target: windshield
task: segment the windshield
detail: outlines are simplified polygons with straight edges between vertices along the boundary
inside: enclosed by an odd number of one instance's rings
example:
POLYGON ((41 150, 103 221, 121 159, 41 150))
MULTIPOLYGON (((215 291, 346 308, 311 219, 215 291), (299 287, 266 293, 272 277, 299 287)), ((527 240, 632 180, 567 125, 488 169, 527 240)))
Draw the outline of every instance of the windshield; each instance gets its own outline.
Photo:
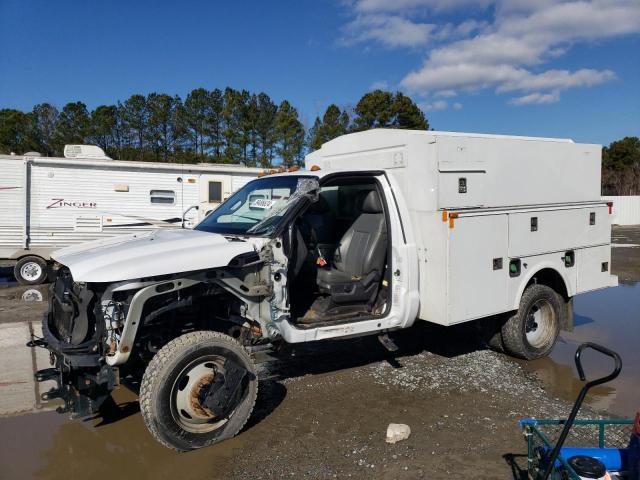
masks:
POLYGON ((195 229, 213 233, 243 235, 243 234, 268 236, 276 230, 285 214, 301 199, 318 188, 317 178, 296 176, 282 176, 258 179, 249 183, 239 190, 203 220, 195 229))

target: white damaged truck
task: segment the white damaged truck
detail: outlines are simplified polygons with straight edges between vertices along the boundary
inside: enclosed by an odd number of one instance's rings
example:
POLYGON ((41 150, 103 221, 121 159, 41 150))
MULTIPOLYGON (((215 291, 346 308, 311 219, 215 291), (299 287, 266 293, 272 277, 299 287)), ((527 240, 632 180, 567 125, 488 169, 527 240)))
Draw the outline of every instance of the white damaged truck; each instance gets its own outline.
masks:
POLYGON ((56 379, 58 386, 43 395, 44 399, 63 398, 61 410, 84 416, 97 410, 123 377, 141 377, 140 406, 147 427, 162 445, 183 451, 207 446, 236 435, 251 415, 259 382, 251 351, 265 345, 281 345, 375 334, 392 349, 387 333, 424 321, 446 326, 474 321, 490 346, 526 360, 549 354, 561 329, 571 327, 573 295, 618 284, 610 270, 610 205, 600 199, 601 147, 566 140, 439 132, 379 129, 337 137, 306 157, 306 170, 265 175, 246 184, 192 230, 164 230, 102 240, 62 249, 51 255, 59 266, 43 325, 44 337, 29 344, 50 350, 53 367, 36 373, 37 381, 56 379))

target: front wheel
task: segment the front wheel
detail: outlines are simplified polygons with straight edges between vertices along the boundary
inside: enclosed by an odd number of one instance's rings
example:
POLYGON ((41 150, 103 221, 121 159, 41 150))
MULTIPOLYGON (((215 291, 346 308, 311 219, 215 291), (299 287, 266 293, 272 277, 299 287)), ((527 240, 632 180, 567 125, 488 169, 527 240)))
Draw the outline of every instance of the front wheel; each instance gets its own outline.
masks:
POLYGON ((560 329, 560 324, 563 318, 563 307, 558 294, 551 288, 545 285, 533 284, 525 289, 521 299, 518 311, 506 321, 501 330, 503 344, 506 352, 513 356, 529 360, 543 357, 549 354, 557 341, 560 329))
POLYGON ((148 365, 142 379, 140 391, 140 406, 145 424, 156 439, 165 446, 180 451, 186 451, 209 446, 236 435, 247 421, 252 411, 257 397, 258 381, 255 367, 247 351, 234 339, 220 332, 198 331, 185 334, 171 341, 158 352, 148 365))

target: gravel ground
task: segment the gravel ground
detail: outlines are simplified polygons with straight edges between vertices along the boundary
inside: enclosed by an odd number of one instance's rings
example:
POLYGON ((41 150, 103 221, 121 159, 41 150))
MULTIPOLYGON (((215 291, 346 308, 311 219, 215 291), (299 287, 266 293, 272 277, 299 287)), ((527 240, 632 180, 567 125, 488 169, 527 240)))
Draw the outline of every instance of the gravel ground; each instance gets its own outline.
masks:
MULTIPOLYGON (((461 327, 452 333, 424 326, 396 336, 403 353, 396 357, 378 352, 385 359, 374 359, 374 354, 363 354, 364 365, 344 368, 348 352, 372 352, 376 347, 374 338, 346 342, 339 350, 314 356, 330 370, 333 365, 337 369, 326 373, 288 371, 286 366, 279 369, 285 378, 263 388, 258 416, 265 418, 249 427, 242 455, 230 473, 230 478, 268 479, 275 478, 382 478, 527 478, 524 471, 526 447, 517 422, 522 417, 565 417, 571 407, 566 401, 549 396, 536 378, 507 357, 485 349, 475 339, 470 330, 461 327), (405 423, 411 427, 412 433, 408 440, 392 445, 384 443, 388 423, 405 423), (279 398, 273 392, 286 389, 286 398, 273 409, 268 398, 279 398), (441 345, 456 345, 455 350, 441 345)), ((591 416, 595 413, 585 407, 581 415, 591 416)))

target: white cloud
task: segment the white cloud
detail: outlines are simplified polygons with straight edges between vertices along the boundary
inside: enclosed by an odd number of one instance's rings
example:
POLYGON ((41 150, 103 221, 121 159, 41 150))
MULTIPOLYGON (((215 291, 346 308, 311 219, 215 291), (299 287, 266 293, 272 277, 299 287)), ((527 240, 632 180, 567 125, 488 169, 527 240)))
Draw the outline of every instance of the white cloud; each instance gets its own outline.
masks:
POLYGON ((579 68, 574 71, 544 68, 551 59, 557 62, 577 43, 599 41, 618 36, 640 33, 640 0, 429 0, 355 0, 350 4, 356 18, 346 26, 353 43, 376 41, 388 47, 425 47, 426 55, 422 66, 406 74, 399 84, 411 92, 424 95, 431 94, 445 98, 461 90, 493 89, 498 93, 521 92, 521 96, 513 99, 512 104, 519 105, 550 103, 560 100, 560 91, 580 87, 589 87, 613 80, 617 76, 609 69, 579 68), (470 16, 483 12, 493 15, 490 22, 469 18, 457 24, 435 22, 444 10, 470 16))
POLYGON ((536 104, 547 104, 554 103, 560 100, 560 96, 559 91, 556 90, 548 94, 536 92, 523 96, 512 99, 509 102, 510 104, 518 106, 536 104))
POLYGON ((458 110, 462 109, 463 107, 462 103, 458 102, 456 102, 452 104, 453 109, 458 110))
POLYGON ((616 77, 614 72, 610 70, 605 70, 582 69, 572 72, 565 70, 548 70, 540 74, 533 74, 527 73, 521 78, 514 81, 504 83, 498 87, 498 91, 503 92, 518 90, 535 90, 558 89, 565 89, 584 86, 588 87, 603 83, 612 80, 616 77))
POLYGON ((422 110, 428 111, 441 110, 448 108, 448 102, 444 100, 438 100, 428 103, 423 103, 418 106, 420 106, 422 110))
POLYGON ((454 91, 456 90, 442 90, 435 93, 436 98, 437 97, 446 98, 454 97, 458 94, 454 91))
POLYGON ((438 11, 450 11, 462 7, 474 7, 483 8, 488 6, 493 2, 490 0, 392 0, 358 0, 352 3, 355 10, 361 12, 402 12, 413 9, 426 8, 432 9, 438 11))
POLYGON ((376 41, 388 47, 411 47, 425 45, 428 43, 431 33, 436 26, 432 24, 422 23, 415 23, 400 16, 378 15, 359 15, 344 27, 343 32, 342 43, 349 45, 367 42, 368 41, 376 41))

